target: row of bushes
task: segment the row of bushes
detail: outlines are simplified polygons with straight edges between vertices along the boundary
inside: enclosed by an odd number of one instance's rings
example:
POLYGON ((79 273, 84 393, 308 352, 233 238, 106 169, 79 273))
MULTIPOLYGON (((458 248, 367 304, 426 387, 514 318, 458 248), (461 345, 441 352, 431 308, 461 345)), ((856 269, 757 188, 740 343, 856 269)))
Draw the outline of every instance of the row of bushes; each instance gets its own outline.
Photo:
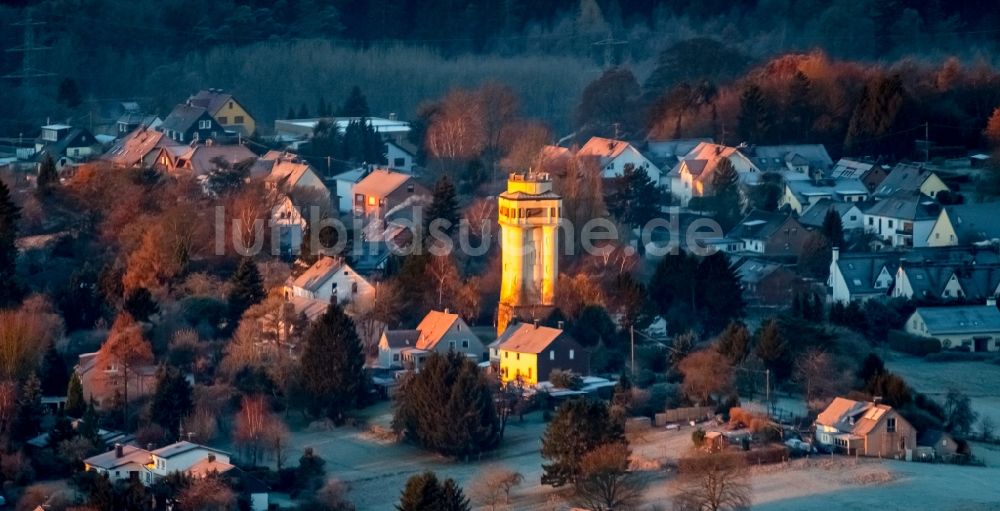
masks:
POLYGON ((940 341, 936 339, 916 336, 897 330, 892 330, 888 332, 888 339, 889 347, 896 351, 922 357, 932 354, 938 353, 942 350, 940 341))

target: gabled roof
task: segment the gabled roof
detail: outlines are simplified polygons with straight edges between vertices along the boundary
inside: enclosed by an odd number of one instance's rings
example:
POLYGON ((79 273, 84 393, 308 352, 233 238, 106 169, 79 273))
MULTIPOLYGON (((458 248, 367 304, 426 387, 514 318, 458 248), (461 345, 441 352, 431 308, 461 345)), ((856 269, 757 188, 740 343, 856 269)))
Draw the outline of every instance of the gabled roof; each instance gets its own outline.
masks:
POLYGON ((187 103, 193 106, 200 107, 206 109, 210 114, 214 114, 220 110, 225 104, 234 99, 232 94, 225 93, 215 90, 202 90, 189 97, 187 103))
POLYGON ((278 184, 284 186, 295 186, 302 177, 311 170, 310 165, 293 153, 270 151, 260 158, 265 162, 269 161, 274 163, 271 166, 269 174, 265 178, 266 181, 278 184))
POLYGON ((1000 202, 994 203, 965 204, 945 207, 945 211, 955 231, 960 244, 967 244, 982 241, 988 241, 1000 238, 1000 202))
POLYGON ((410 175, 379 168, 373 171, 356 184, 354 186, 353 193, 358 194, 363 194, 367 196, 385 197, 404 185, 408 180, 413 178, 410 175))
POLYGON ((227 455, 230 453, 207 446, 186 441, 180 441, 152 451, 151 454, 161 458, 166 459, 195 450, 204 450, 227 455))
POLYGON ((914 314, 918 315, 926 326, 927 332, 930 336, 956 334, 995 333, 1000 332, 1000 311, 993 305, 974 305, 967 306, 923 307, 917 308, 914 314))
POLYGON ((875 192, 877 196, 887 196, 899 191, 915 191, 919 190, 926 180, 935 174, 933 171, 925 168, 921 165, 915 164, 900 163, 893 168, 878 187, 875 192))
POLYGON ((774 234, 789 221, 799 224, 790 214, 778 212, 770 212, 763 210, 755 209, 749 213, 746 217, 727 234, 727 238, 736 239, 756 239, 763 240, 767 239, 774 234))
MULTIPOLYGON (((182 146, 175 146, 180 149, 187 149, 176 156, 178 167, 189 167, 195 175, 204 175, 215 169, 214 159, 221 158, 232 165, 251 159, 256 159, 257 155, 242 145, 197 145, 192 147, 182 146)), ((167 150, 172 150, 174 146, 170 146, 167 150)))
POLYGON ((83 461, 88 465, 106 470, 110 470, 130 463, 145 464, 150 460, 150 452, 141 448, 129 445, 122 445, 123 456, 118 457, 116 448, 107 452, 93 456, 83 461))
POLYGON ((830 177, 837 179, 849 178, 864 179, 876 165, 875 163, 859 161, 847 158, 842 158, 836 162, 831 170, 830 177))
POLYGON ((313 292, 317 290, 337 272, 346 266, 343 260, 339 258, 329 257, 323 256, 310 267, 293 281, 293 286, 313 292))
POLYGON ((868 188, 858 179, 833 179, 816 182, 805 180, 788 181, 786 185, 791 192, 802 202, 810 202, 810 198, 825 197, 836 199, 848 196, 854 196, 861 195, 868 196, 868 188))
MULTIPOLYGON (((689 172, 697 181, 710 182, 715 169, 722 158, 737 158, 748 159, 737 148, 708 142, 700 143, 686 155, 671 172, 672 175, 678 175, 682 172, 689 172)), ((752 161, 747 160, 755 170, 756 166, 752 161)))
POLYGON ((893 277, 900 260, 900 254, 896 252, 878 252, 874 253, 852 254, 840 255, 836 263, 837 267, 844 280, 849 291, 852 295, 878 293, 884 294, 889 290, 875 287, 876 281, 884 269, 893 277))
POLYGON ((411 330, 388 330, 383 333, 390 348, 398 349, 416 346, 421 330, 413 329, 411 330))
POLYGON ((300 296, 292 296, 288 298, 288 302, 292 307, 293 313, 297 316, 300 314, 304 315, 309 321, 313 321, 326 312, 330 304, 327 300, 318 300, 300 296))
POLYGON ((886 405, 863 401, 857 401, 844 398, 836 397, 826 409, 817 416, 816 423, 823 426, 834 428, 843 433, 848 433, 863 436, 870 432, 892 408, 886 405))
POLYGON ((564 330, 528 323, 519 323, 508 326, 497 341, 497 349, 506 351, 537 354, 543 352, 558 338, 564 334, 564 330))
POLYGON ((161 147, 179 145, 162 132, 146 128, 145 126, 140 126, 116 142, 101 158, 116 165, 131 166, 139 164, 143 158, 161 147))
POLYGON ((600 137, 594 136, 576 152, 578 157, 595 157, 600 159, 602 166, 621 155, 630 145, 628 142, 600 137))
POLYGON ((163 131, 170 130, 180 132, 187 132, 201 117, 206 115, 210 116, 206 108, 184 104, 178 104, 164 120, 159 129, 163 131))
POLYGON ((739 149, 763 171, 787 169, 786 164, 801 165, 807 165, 813 169, 825 171, 831 167, 833 163, 823 144, 790 144, 784 145, 751 146, 739 149))
POLYGON ((878 216, 911 221, 932 220, 936 219, 940 213, 940 205, 930 197, 922 194, 918 191, 912 191, 900 190, 880 200, 868 204, 864 211, 865 215, 878 216))
POLYGON ((814 227, 821 227, 825 220, 828 211, 833 210, 842 218, 852 210, 857 208, 856 203, 834 201, 828 198, 823 198, 815 203, 802 213, 799 218, 799 222, 804 225, 814 227))
POLYGON ((712 139, 708 138, 694 138, 692 139, 665 139, 659 140, 651 139, 647 139, 647 151, 660 158, 680 158, 688 154, 701 143, 712 143, 712 139))
POLYGON ((424 317, 416 328, 420 333, 416 348, 421 349, 429 350, 434 349, 436 345, 448 331, 459 319, 459 315, 445 311, 438 311, 432 310, 424 317))
POLYGON ((757 283, 769 276, 782 269, 783 265, 775 262, 752 259, 745 259, 736 269, 737 274, 742 282, 753 284, 757 283))

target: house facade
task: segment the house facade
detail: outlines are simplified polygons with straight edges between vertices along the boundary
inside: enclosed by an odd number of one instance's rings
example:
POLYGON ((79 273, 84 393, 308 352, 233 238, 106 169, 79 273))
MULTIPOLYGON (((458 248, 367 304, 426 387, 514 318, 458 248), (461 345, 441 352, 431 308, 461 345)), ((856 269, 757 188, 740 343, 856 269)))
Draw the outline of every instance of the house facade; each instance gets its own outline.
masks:
POLYGON ((387 169, 376 169, 360 180, 353 188, 353 211, 355 216, 376 219, 383 219, 388 214, 398 208, 407 204, 415 204, 422 201, 429 201, 431 194, 425 187, 421 185, 410 175, 391 171, 387 169))
POLYGON ((873 162, 868 162, 847 158, 841 158, 834 165, 830 172, 830 176, 835 179, 858 179, 864 183, 869 192, 874 192, 888 175, 888 168, 880 164, 873 162))
POLYGON ((670 192, 680 203, 681 207, 686 207, 692 198, 697 197, 712 196, 714 192, 711 188, 712 176, 720 161, 724 158, 729 160, 739 175, 741 182, 749 184, 756 183, 762 172, 753 161, 748 158, 736 148, 707 142, 698 144, 693 150, 683 157, 680 161, 668 175, 670 186, 670 192))
POLYGON ((884 243, 893 247, 927 247, 929 238, 940 213, 940 206, 931 198, 918 192, 900 191, 891 195, 869 204, 864 208, 866 232, 876 235, 884 243))
POLYGON ((829 211, 834 211, 840 218, 842 227, 845 233, 860 230, 864 228, 864 215, 857 203, 843 202, 837 202, 830 199, 821 199, 801 214, 798 220, 804 226, 816 229, 822 228, 824 222, 829 211))
POLYGON ((409 174, 413 174, 416 168, 416 156, 414 150, 404 143, 389 140, 385 144, 385 153, 388 168, 397 171, 409 174))
POLYGON ((225 134, 225 130, 205 108, 186 104, 180 104, 175 107, 158 128, 172 140, 179 143, 185 144, 213 139, 217 139, 225 134))
POLYGON ((157 163, 157 154, 161 148, 180 144, 170 139, 163 132, 140 126, 116 141, 113 145, 101 158, 117 168, 151 168, 157 163))
POLYGON ((836 180, 810 181, 802 180, 786 182, 783 196, 779 202, 779 206, 787 206, 797 214, 801 214, 823 200, 829 200, 834 202, 860 204, 869 198, 869 192, 861 180, 853 179, 836 180))
POLYGON ((949 206, 942 208, 927 238, 927 246, 936 247, 990 243, 1000 240, 1000 224, 997 220, 997 213, 1000 209, 1000 203, 981 203, 949 206))
POLYGON ((815 438, 818 444, 832 451, 852 455, 901 459, 910 459, 912 452, 916 447, 916 429, 894 409, 887 405, 864 401, 858 401, 837 397, 817 418, 815 424, 815 438))
POLYGON ((939 193, 950 191, 949 188, 937 174, 921 165, 901 163, 894 167, 876 189, 875 195, 879 198, 888 197, 900 191, 911 192, 916 192, 929 197, 936 198, 939 193))
POLYGON ((727 234, 726 238, 740 241, 741 251, 753 253, 771 257, 796 257, 802 252, 803 248, 809 237, 809 230, 791 215, 778 212, 769 212, 761 210, 754 210, 727 234))
POLYGON ((541 326, 536 323, 514 323, 509 325, 497 340, 497 348, 499 359, 499 373, 502 381, 507 382, 520 380, 527 385, 535 385, 542 381, 547 381, 551 372, 555 369, 570 371, 583 376, 589 375, 589 353, 576 341, 561 329, 541 326))
POLYGON ((941 347, 945 349, 960 349, 975 352, 1000 351, 1000 310, 997 309, 995 300, 991 300, 985 305, 933 307, 919 307, 908 319, 905 325, 906 332, 912 335, 937 339, 941 342, 941 347))
POLYGON ((446 309, 442 311, 430 311, 413 330, 390 330, 383 333, 379 341, 378 363, 380 367, 405 367, 419 370, 424 359, 432 352, 443 354, 451 352, 461 353, 477 363, 487 359, 487 350, 481 339, 477 336, 460 316, 446 309))
POLYGON ((204 108, 217 122, 223 130, 245 136, 252 136, 256 130, 256 122, 244 106, 231 94, 225 92, 221 89, 212 89, 202 90, 190 97, 187 103, 193 106, 204 108))
POLYGON ((643 169, 655 184, 661 184, 663 180, 662 172, 655 164, 629 143, 624 141, 599 137, 593 137, 577 151, 577 157, 582 159, 591 158, 596 159, 602 171, 602 176, 607 179, 622 176, 626 166, 631 165, 636 169, 643 169))
POLYGON ((832 301, 844 304, 856 301, 863 302, 873 298, 885 297, 893 286, 895 277, 895 269, 899 266, 900 254, 891 252, 883 252, 841 255, 841 250, 837 247, 833 247, 829 274, 827 286, 830 291, 830 297, 832 301))
POLYGON ((355 271, 342 258, 321 256, 312 266, 300 275, 286 283, 286 297, 299 297, 323 302, 327 304, 335 300, 337 303, 366 302, 371 300, 375 292, 374 286, 366 279, 355 271))

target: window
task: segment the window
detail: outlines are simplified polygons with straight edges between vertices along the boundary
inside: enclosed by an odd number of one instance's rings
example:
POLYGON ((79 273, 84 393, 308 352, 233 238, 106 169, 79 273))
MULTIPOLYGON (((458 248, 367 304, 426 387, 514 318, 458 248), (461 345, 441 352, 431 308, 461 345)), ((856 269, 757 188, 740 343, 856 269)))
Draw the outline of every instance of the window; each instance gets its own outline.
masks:
POLYGON ((887 419, 886 430, 889 433, 895 433, 896 431, 896 418, 892 417, 891 417, 887 419))
POLYGON ((211 129, 212 125, 212 121, 210 120, 200 120, 199 123, 199 129, 211 129))
POLYGON ((364 203, 364 195, 362 194, 356 194, 355 197, 355 204, 359 205, 363 205, 364 203))
POLYGON ((520 361, 520 353, 516 353, 516 360, 520 361))
POLYGON ((405 158, 394 158, 393 163, 394 167, 400 168, 405 166, 405 158))
POLYGON ((414 185, 411 183, 410 182, 407 186, 407 192, 409 193, 413 193, 415 189, 414 190, 414 185))
POLYGON ((217 118, 217 119, 220 124, 227 124, 228 122, 228 118, 224 116, 221 116, 217 118))
POLYGON ((454 351, 456 348, 456 341, 452 340, 450 340, 449 343, 449 350, 454 351))
POLYGON ((570 349, 569 352, 569 359, 571 360, 575 359, 574 358, 575 353, 573 349, 570 349))
POLYGON ((888 228, 890 228, 890 229, 894 227, 894 221, 890 219, 889 221, 888 219, 888 228))
POLYGON ((550 350, 549 353, 549 359, 551 360, 555 360, 555 352, 554 350, 550 350))
POLYGON ((509 352, 504 352, 504 358, 509 358, 509 352))
POLYGON ((234 108, 234 103, 235 102, 231 101, 228 103, 228 107, 230 110, 234 108))
POLYGON ((392 360, 395 361, 399 361, 400 356, 398 353, 394 353, 392 357, 392 360))
POLYGON ((856 215, 851 215, 850 218, 851 221, 856 221, 857 217, 856 215))
POLYGON ((234 119, 234 123, 237 124, 244 124, 245 121, 243 116, 235 116, 234 119))
POLYGON ((358 284, 359 283, 356 282, 352 283, 352 292, 353 294, 357 294, 358 292, 358 284))
POLYGON ((462 348, 464 349, 468 349, 469 347, 469 342, 467 339, 463 339, 462 342, 462 348))
POLYGON ((874 218, 870 217, 868 219, 868 224, 869 226, 873 226, 874 224, 874 218))
POLYGON ((367 201, 369 206, 375 206, 376 204, 376 197, 372 196, 368 196, 368 197, 367 201))
POLYGON ((527 378, 530 380, 532 377, 532 369, 533 368, 529 367, 527 373, 527 378))

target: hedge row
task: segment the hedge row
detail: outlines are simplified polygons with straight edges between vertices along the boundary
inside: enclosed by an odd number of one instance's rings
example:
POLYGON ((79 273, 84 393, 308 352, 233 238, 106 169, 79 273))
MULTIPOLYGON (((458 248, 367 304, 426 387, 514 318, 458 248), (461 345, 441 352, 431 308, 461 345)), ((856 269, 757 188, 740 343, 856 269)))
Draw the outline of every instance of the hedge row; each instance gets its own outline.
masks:
POLYGON ((922 357, 931 354, 940 352, 942 348, 939 340, 932 338, 928 338, 916 336, 897 330, 890 330, 888 333, 888 340, 890 348, 896 351, 922 357))

